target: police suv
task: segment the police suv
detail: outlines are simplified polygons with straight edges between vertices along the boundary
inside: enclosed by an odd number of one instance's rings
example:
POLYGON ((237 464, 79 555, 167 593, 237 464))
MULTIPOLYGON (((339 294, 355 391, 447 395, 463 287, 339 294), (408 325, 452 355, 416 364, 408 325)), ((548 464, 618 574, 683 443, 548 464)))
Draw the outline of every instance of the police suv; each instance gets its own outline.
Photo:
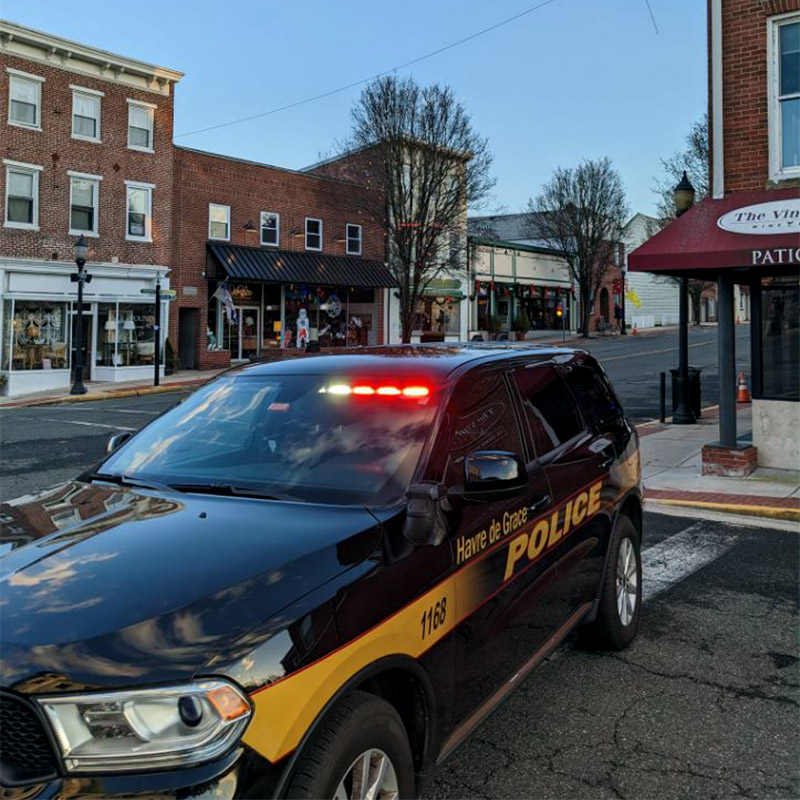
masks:
POLYGON ((581 350, 467 346, 408 346, 370 349, 246 366, 223 374, 134 435, 113 436, 106 459, 78 480, 2 508, 0 776, 2 798, 101 797, 413 797, 430 774, 573 628, 592 646, 619 650, 634 640, 640 620, 642 510, 638 440, 601 368, 581 350))

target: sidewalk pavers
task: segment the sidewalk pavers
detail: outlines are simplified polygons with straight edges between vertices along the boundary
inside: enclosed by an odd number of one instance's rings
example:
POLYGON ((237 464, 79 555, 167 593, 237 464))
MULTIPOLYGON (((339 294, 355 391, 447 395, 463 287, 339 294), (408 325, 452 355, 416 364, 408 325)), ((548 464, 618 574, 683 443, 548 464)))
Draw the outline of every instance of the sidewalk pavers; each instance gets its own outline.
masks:
MULTIPOLYGON (((642 470, 645 500, 649 503, 693 507, 736 514, 753 515, 777 519, 800 521, 800 471, 759 468, 746 478, 708 476, 702 474, 702 447, 718 439, 718 409, 703 409, 703 415, 696 425, 677 425, 658 423, 648 423, 638 426, 642 459, 642 470)), ((737 408, 737 428, 742 439, 747 438, 751 431, 750 406, 742 404, 737 408)))

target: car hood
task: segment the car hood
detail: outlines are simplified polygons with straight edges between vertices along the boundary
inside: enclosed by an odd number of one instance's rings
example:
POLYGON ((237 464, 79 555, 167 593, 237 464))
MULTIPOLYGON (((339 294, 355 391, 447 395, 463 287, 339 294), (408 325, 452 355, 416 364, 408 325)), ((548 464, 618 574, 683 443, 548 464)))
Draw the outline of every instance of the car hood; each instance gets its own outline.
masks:
POLYGON ((295 600, 373 554, 379 531, 375 518, 364 509, 255 499, 154 492, 73 482, 36 496, 0 506, 0 641, 0 684, 23 691, 63 690, 186 679, 224 647, 295 600))

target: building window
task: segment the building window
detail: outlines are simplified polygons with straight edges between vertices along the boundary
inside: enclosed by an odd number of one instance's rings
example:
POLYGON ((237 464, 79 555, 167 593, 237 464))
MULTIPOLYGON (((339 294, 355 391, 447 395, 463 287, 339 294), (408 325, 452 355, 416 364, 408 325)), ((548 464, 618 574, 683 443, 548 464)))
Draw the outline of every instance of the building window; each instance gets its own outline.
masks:
POLYGON ((100 176, 81 174, 83 173, 68 172, 70 179, 70 224, 69 235, 81 235, 98 236, 99 186, 100 176))
POLYGON ((155 308, 154 304, 108 303, 98 303, 98 328, 96 362, 97 366, 114 367, 140 366, 153 365, 155 357, 155 308))
POLYGON ((261 212, 261 241, 262 245, 278 246, 280 236, 279 232, 280 220, 280 215, 275 212, 261 212))
POLYGON ((126 238, 127 240, 152 242, 151 234, 152 228, 152 191, 154 186, 150 184, 144 184, 126 181, 127 191, 126 238))
POLYGON ((346 226, 346 250, 347 254, 356 255, 361 255, 362 249, 362 226, 357 224, 348 224, 346 226))
POLYGON ((15 228, 38 229, 38 210, 39 174, 42 168, 38 166, 4 160, 6 171, 5 226, 15 228))
POLYGON ((800 15, 786 16, 772 19, 769 39, 770 143, 771 176, 774 181, 800 175, 800 15))
POLYGON ((8 118, 9 124, 33 129, 41 130, 41 87, 44 79, 39 77, 9 69, 9 113, 8 118))
POLYGON ((95 91, 73 86, 72 125, 72 138, 95 142, 100 142, 100 121, 102 92, 95 91))
POLYGON ((15 300, 13 306, 11 338, 11 370, 39 370, 62 369, 69 367, 68 336, 67 330, 68 312, 68 303, 43 300, 33 301, 15 300))
POLYGON ((156 107, 154 105, 131 100, 128 100, 129 107, 128 118, 128 148, 146 152, 153 152, 154 111, 156 107))
POLYGON ((230 207, 226 205, 211 203, 209 205, 209 226, 208 235, 209 239, 214 239, 228 241, 230 237, 229 235, 230 223, 230 207))
POLYGON ((310 250, 321 251, 323 246, 323 224, 321 219, 306 218, 305 223, 305 249, 310 250))
POLYGON ((763 377, 762 399, 800 401, 800 326, 797 321, 800 310, 800 285, 795 275, 762 279, 762 341, 761 345, 763 377))

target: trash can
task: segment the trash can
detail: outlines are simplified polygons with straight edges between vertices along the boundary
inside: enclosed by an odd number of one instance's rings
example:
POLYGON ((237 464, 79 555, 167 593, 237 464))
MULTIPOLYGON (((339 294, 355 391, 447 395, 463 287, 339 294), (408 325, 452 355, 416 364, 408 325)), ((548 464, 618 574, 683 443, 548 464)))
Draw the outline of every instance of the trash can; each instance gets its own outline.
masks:
MULTIPOLYGON (((701 386, 700 375, 703 368, 688 367, 689 389, 689 408, 698 420, 701 416, 701 386)), ((676 409, 678 404, 679 388, 680 370, 676 368, 670 370, 672 378, 672 407, 673 413, 676 409)))

